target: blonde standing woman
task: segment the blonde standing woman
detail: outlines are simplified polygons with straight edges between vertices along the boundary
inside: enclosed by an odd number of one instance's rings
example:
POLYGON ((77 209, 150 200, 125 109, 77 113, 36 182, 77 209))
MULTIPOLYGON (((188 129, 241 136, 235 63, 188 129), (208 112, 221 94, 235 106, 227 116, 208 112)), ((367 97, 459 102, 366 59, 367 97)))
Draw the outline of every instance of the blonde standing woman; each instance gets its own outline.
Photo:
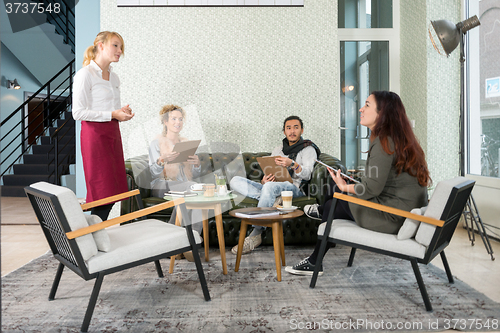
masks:
MULTIPOLYGON (((134 114, 128 104, 122 108, 120 98, 120 81, 118 77, 112 70, 111 63, 118 62, 124 51, 124 45, 123 38, 116 32, 103 31, 98 34, 93 44, 86 49, 84 56, 83 67, 74 75, 72 112, 74 120, 81 120, 81 150, 87 190, 87 202, 93 201, 124 192, 128 191, 125 169, 121 136, 119 125, 119 121, 128 121, 133 118, 134 114)), ((100 216, 102 220, 107 220, 112 204, 92 209, 92 214, 100 216)))

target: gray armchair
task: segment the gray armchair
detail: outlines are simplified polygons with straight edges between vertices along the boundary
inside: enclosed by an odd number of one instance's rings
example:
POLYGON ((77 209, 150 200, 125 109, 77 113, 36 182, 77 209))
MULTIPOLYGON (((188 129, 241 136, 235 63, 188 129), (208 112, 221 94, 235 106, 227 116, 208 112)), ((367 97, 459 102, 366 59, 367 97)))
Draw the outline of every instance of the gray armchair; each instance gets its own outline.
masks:
POLYGON ((409 212, 385 206, 338 193, 334 194, 334 200, 343 200, 407 218, 397 235, 387 234, 373 231, 359 227, 355 222, 346 220, 333 220, 333 213, 336 202, 332 203, 332 207, 327 222, 321 224, 318 230, 318 238, 322 240, 315 269, 310 284, 311 289, 315 287, 325 251, 326 242, 337 243, 352 247, 347 266, 351 267, 357 248, 410 261, 427 311, 433 311, 420 271, 418 264, 427 264, 439 254, 441 258, 450 283, 454 282, 444 251, 449 244, 475 182, 462 177, 458 177, 453 179, 439 182, 435 189, 427 207, 409 212))
POLYGON ((55 296, 64 267, 68 268, 85 280, 96 279, 81 328, 81 332, 87 332, 104 276, 147 263, 155 262, 158 277, 164 277, 159 260, 188 251, 192 251, 205 300, 209 301, 210 297, 199 255, 197 250, 201 241, 199 234, 192 230, 186 208, 182 198, 102 222, 99 217, 84 214, 82 210, 131 197, 135 195, 140 195, 138 190, 100 200, 80 206, 75 194, 67 188, 43 182, 39 182, 26 187, 25 191, 31 203, 54 256, 60 263, 48 299, 53 300, 55 296), (105 228, 147 215, 176 205, 180 209, 183 217, 181 226, 177 226, 153 219, 148 219, 104 230, 105 228))

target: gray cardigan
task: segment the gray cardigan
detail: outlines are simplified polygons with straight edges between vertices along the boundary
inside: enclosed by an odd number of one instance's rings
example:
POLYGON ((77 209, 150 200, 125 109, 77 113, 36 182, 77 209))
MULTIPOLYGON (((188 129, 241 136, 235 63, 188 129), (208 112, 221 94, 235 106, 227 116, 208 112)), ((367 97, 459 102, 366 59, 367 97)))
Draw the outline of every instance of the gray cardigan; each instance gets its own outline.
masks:
MULTIPOLYGON (((412 176, 405 172, 397 174, 395 168, 395 154, 388 155, 383 149, 378 137, 371 142, 366 163, 365 174, 361 179, 361 183, 355 186, 356 193, 356 197, 373 202, 407 211, 416 208, 427 206, 427 187, 419 185, 417 178, 412 176)), ((385 233, 396 234, 404 222, 404 218, 358 205, 349 203, 349 206, 357 224, 364 228, 385 233)), ((390 150, 394 151, 394 144, 391 138, 389 138, 390 150)))

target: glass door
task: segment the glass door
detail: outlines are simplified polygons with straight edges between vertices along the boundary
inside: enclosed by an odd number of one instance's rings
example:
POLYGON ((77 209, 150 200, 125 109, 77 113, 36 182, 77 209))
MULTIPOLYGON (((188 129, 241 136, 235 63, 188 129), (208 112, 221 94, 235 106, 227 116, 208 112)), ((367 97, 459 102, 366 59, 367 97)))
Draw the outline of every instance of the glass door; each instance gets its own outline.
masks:
POLYGON ((363 170, 365 165, 369 146, 369 129, 359 124, 359 110, 371 92, 377 90, 389 90, 389 41, 344 41, 340 42, 341 56, 340 62, 341 84, 340 98, 341 104, 341 158, 348 170, 363 170))

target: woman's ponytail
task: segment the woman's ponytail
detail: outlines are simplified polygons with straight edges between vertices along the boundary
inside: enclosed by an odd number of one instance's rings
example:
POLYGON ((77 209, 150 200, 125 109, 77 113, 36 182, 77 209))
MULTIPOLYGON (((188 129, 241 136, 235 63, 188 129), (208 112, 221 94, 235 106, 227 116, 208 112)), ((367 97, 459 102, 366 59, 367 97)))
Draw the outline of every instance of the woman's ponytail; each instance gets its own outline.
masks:
POLYGON ((83 67, 84 67, 90 64, 90 61, 95 59, 96 53, 96 46, 92 45, 93 46, 89 46, 84 53, 83 67))

